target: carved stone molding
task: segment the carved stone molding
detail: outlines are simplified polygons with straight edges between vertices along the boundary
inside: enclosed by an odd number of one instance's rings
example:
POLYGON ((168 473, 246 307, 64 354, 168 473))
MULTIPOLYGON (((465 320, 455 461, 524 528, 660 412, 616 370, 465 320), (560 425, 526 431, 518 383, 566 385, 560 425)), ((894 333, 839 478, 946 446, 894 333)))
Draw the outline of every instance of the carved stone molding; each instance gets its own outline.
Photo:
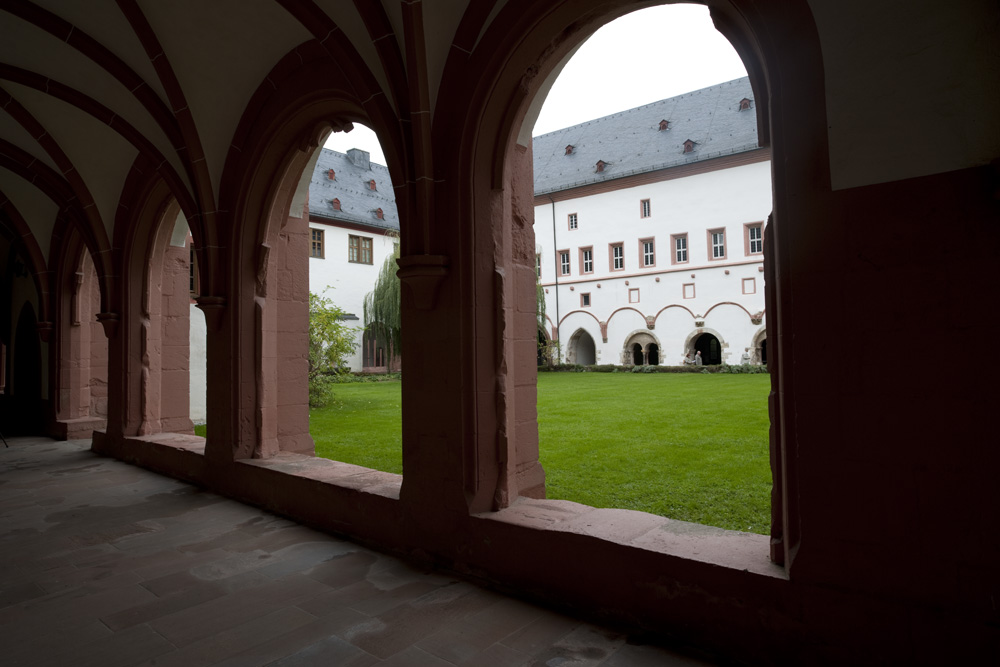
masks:
POLYGON ((696 328, 701 328, 705 326, 705 324, 704 320, 696 320, 694 324, 696 328))
POLYGON ((112 339, 116 335, 120 318, 119 313, 109 312, 103 312, 96 315, 97 320, 103 327, 107 339, 112 339))
POLYGON ((36 323, 36 327, 40 340, 46 343, 50 342, 51 334, 53 327, 53 323, 51 322, 40 321, 36 323))
POLYGON ((655 329, 655 317, 651 316, 647 316, 645 317, 646 323, 646 325, 648 329, 653 330, 655 329))
POLYGON ((602 342, 606 344, 608 341, 608 336, 607 329, 608 325, 607 322, 599 322, 600 329, 602 338, 602 342))
POLYGON ((403 285, 409 289, 415 306, 418 310, 428 310, 433 307, 440 287, 448 273, 448 257, 440 255, 415 255, 396 259, 399 269, 396 273, 403 285))
POLYGON ((222 316, 226 306, 226 301, 224 297, 214 296, 198 296, 196 299, 196 304, 199 309, 203 311, 208 329, 212 331, 218 331, 221 324, 222 316))

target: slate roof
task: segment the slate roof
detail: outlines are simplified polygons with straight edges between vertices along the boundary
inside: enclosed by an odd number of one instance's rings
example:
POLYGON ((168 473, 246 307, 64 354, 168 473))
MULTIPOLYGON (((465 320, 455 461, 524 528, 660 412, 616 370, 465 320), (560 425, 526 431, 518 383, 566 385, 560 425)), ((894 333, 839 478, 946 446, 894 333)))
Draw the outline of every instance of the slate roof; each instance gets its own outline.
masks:
POLYGON ((400 226, 391 180, 387 167, 371 162, 369 152, 353 149, 346 154, 323 148, 316 164, 309 187, 309 216, 336 221, 345 221, 388 230, 399 230, 400 226), (341 211, 336 211, 330 203, 335 198, 341 201, 341 211), (384 219, 379 220, 374 212, 381 207, 384 219), (330 180, 327 173, 332 168, 335 173, 335 180, 330 180), (374 192, 368 185, 373 178, 376 184, 374 192))
POLYGON ((588 184, 758 149, 755 105, 748 77, 744 77, 593 120, 542 135, 533 138, 534 183, 536 196, 588 184), (740 101, 745 98, 751 99, 751 109, 740 112, 740 101), (695 142, 693 152, 684 154, 684 142, 689 139, 695 142), (669 130, 659 131, 660 120, 669 120, 669 130), (602 173, 595 172, 598 160, 607 163, 602 173), (571 154, 565 154, 568 144, 574 147, 571 154))

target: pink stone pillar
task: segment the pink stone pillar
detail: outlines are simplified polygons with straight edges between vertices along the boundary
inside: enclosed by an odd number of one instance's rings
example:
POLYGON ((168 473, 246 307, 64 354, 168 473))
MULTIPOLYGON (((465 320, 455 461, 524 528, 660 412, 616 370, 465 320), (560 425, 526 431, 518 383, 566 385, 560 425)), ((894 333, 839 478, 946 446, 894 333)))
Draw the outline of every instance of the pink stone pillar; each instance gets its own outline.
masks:
POLYGON ((277 286, 274 360, 277 365, 275 391, 278 442, 280 450, 313 455, 316 448, 309 432, 308 380, 309 278, 310 235, 307 214, 300 217, 289 217, 279 236, 277 249, 277 286))
POLYGON ((190 253, 187 247, 167 244, 163 251, 162 277, 160 285, 159 390, 159 420, 158 431, 193 434, 193 426, 190 417, 189 340, 190 328, 190 291, 189 287, 190 253))

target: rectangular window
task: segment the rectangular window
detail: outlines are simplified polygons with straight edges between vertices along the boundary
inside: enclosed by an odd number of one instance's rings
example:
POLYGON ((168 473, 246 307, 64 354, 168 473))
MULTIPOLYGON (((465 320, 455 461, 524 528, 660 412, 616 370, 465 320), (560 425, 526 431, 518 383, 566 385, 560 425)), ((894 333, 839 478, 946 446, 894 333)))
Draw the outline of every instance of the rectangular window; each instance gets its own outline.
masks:
POLYGON ((311 245, 310 256, 316 258, 325 258, 324 239, 324 230, 320 229, 310 229, 311 237, 311 245))
POLYGON ((372 241, 371 237, 362 237, 349 235, 349 262, 356 263, 373 264, 372 241))
POLYGON ((655 266, 655 240, 651 238, 647 239, 640 239, 640 256, 641 266, 646 267, 651 267, 655 266))
POLYGON ((580 248, 580 266, 581 274, 588 274, 593 273, 593 251, 592 247, 580 248))
POLYGON ((581 293, 580 298, 581 296, 581 307, 591 307, 591 293, 581 293))
POLYGON ((559 250, 560 268, 560 275, 570 275, 570 254, 568 250, 559 250))
POLYGON ((542 271, 541 266, 541 254, 536 254, 535 259, 536 277, 540 279, 542 271))
POLYGON ((612 270, 624 270, 624 249, 622 243, 610 244, 611 264, 612 270))
POLYGON ((745 254, 749 255, 756 254, 761 254, 763 250, 762 227, 761 223, 744 225, 745 254))
POLYGON ((726 249, 725 228, 708 230, 707 232, 710 251, 709 256, 710 260, 726 259, 726 249))
POLYGON ((687 263, 688 261, 688 241, 687 234, 679 234, 671 236, 674 251, 672 255, 672 264, 687 263))
POLYGON ((755 282, 755 278, 742 278, 742 288, 743 294, 756 294, 755 282))
POLYGON ((643 199, 640 203, 640 218, 647 218, 651 216, 651 207, 649 199, 643 199))
POLYGON ((197 264, 197 257, 193 245, 191 245, 190 250, 189 273, 189 295, 192 299, 198 295, 197 264))
POLYGON ((629 288, 629 303, 639 303, 640 299, 639 298, 639 288, 629 288))
POLYGON ((576 230, 578 227, 578 220, 577 213, 569 213, 568 216, 568 230, 576 230))
POLYGON ((683 299, 691 299, 695 298, 695 287, 694 283, 687 283, 683 285, 683 299))

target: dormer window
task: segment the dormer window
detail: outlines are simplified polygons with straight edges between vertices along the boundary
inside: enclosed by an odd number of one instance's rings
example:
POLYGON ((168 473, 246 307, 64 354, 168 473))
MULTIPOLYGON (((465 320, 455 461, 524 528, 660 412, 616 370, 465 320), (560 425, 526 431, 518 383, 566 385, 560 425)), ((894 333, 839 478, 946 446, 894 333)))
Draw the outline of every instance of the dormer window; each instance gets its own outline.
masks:
POLYGON ((341 211, 342 210, 340 201, 337 197, 330 202, 333 209, 337 211, 341 211))
POLYGON ((381 208, 377 208, 374 212, 376 218, 380 220, 384 220, 384 213, 382 209, 381 208))
POLYGON ((665 131, 670 129, 669 126, 669 121, 664 119, 659 122, 659 131, 665 131))
POLYGON ((331 180, 335 180, 335 170, 333 169, 329 169, 327 173, 328 179, 331 180))
POLYGON ((743 98, 739 103, 739 111, 750 110, 752 102, 749 98, 743 98))
POLYGON ((696 142, 689 139, 684 141, 683 146, 683 153, 689 153, 693 152, 696 142))
POLYGON ((377 188, 376 187, 376 181, 372 178, 369 182, 369 189, 374 192, 377 188))
POLYGON ((602 173, 607 165, 603 160, 600 160, 596 163, 595 168, 595 172, 598 173, 602 173))
POLYGON ((567 145, 565 148, 565 155, 569 155, 573 153, 575 149, 576 148, 572 145, 567 145))

